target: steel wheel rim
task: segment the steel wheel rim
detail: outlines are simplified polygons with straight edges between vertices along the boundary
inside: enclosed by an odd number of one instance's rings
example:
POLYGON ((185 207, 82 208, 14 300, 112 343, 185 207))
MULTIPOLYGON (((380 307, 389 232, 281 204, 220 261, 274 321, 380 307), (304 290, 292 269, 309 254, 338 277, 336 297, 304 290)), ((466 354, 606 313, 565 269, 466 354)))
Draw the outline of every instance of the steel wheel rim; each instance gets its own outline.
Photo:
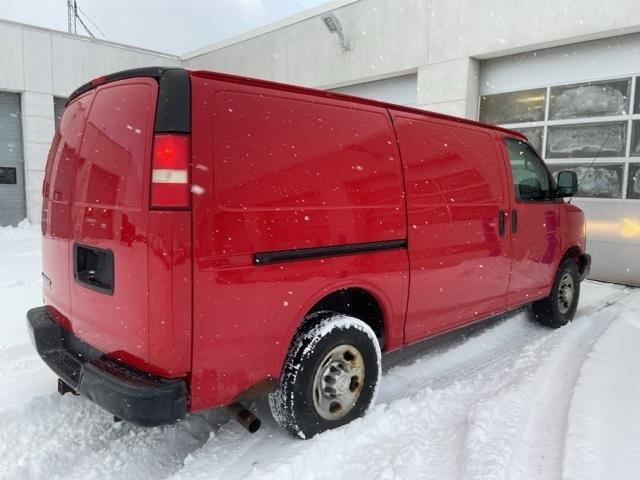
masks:
POLYGON ((559 309, 562 314, 566 314, 570 310, 572 306, 574 295, 574 283, 573 279, 569 273, 565 273, 561 278, 560 283, 558 290, 558 305, 559 309))
POLYGON ((312 395, 316 411, 322 418, 332 421, 338 420, 348 414, 356 404, 362 391, 365 375, 364 359, 358 349, 351 345, 340 345, 331 350, 323 359, 318 368, 314 379, 312 395))

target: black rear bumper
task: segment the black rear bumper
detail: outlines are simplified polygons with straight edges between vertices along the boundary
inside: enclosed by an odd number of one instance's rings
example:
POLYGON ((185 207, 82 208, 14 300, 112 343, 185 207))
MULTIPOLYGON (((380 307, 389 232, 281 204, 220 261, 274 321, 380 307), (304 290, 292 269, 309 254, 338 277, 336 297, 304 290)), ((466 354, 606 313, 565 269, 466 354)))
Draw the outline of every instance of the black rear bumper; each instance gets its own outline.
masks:
POLYGON ((46 307, 30 309, 27 314, 27 323, 33 342, 38 353, 48 366, 76 393, 81 394, 117 417, 142 426, 155 426, 172 423, 185 417, 187 409, 187 392, 186 383, 179 379, 166 379, 140 371, 108 357, 65 330, 48 315, 46 307))

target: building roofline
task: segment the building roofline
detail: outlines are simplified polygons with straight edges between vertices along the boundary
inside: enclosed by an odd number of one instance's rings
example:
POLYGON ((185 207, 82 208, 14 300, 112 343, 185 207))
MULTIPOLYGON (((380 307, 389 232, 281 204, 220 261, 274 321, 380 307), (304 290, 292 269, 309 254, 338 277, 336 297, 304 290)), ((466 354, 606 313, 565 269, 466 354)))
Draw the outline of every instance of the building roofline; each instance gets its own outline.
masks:
POLYGON ((76 40, 99 44, 119 48, 130 50, 138 52, 171 58, 180 59, 179 55, 172 54, 121 43, 86 36, 78 34, 72 34, 59 30, 15 21, 6 19, 0 18, 0 25, 6 25, 18 28, 33 30, 54 35, 70 38, 76 40))
POLYGON ((187 60, 243 41, 261 36, 277 30, 285 28, 308 19, 322 14, 360 1, 361 0, 333 0, 310 9, 295 14, 282 19, 246 32, 195 50, 187 52, 178 57, 182 60, 187 60))

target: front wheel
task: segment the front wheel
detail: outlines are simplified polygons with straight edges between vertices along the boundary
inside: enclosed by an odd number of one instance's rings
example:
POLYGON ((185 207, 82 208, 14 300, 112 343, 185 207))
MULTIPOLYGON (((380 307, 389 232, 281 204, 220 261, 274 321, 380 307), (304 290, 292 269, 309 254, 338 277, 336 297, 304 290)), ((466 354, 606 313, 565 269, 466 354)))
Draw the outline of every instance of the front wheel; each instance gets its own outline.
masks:
POLYGON ((303 439, 310 438, 318 433, 343 425, 365 414, 374 403, 378 384, 381 374, 381 354, 378 340, 370 327, 359 319, 329 312, 323 312, 307 319, 308 327, 298 332, 293 341, 283 370, 278 388, 269 398, 272 414, 279 425, 293 434, 303 439))
POLYGON ((559 267, 555 277, 550 296, 544 299, 534 302, 530 306, 530 312, 535 321, 543 325, 554 328, 558 328, 565 325, 572 320, 576 312, 580 293, 580 276, 578 267, 573 259, 567 259, 562 262, 559 267))

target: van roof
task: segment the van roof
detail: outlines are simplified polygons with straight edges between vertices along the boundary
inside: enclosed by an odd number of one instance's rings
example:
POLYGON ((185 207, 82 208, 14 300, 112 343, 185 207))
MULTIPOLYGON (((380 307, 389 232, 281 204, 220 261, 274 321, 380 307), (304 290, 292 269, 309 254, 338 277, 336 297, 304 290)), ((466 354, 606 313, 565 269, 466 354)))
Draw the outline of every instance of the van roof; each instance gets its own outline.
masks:
POLYGON ((414 107, 405 106, 368 98, 354 96, 336 92, 300 86, 230 74, 203 70, 189 70, 191 74, 207 78, 224 80, 234 82, 248 83, 293 92, 309 94, 323 98, 334 98, 346 100, 357 103, 376 106, 384 108, 407 112, 434 118, 438 118, 489 129, 526 139, 526 137, 520 132, 494 125, 468 119, 430 111, 414 107))
POLYGON ((127 78, 142 77, 151 77, 160 79, 167 70, 185 70, 193 75, 206 78, 223 80, 231 82, 246 83, 297 93, 302 93, 322 98, 342 99, 351 102, 374 106, 421 115, 427 117, 441 119, 497 131, 527 140, 525 136, 520 132, 490 124, 407 106, 329 91, 277 82, 249 77, 204 70, 191 70, 174 67, 144 67, 121 71, 99 77, 78 87, 70 96, 68 102, 83 93, 102 84, 127 78))

